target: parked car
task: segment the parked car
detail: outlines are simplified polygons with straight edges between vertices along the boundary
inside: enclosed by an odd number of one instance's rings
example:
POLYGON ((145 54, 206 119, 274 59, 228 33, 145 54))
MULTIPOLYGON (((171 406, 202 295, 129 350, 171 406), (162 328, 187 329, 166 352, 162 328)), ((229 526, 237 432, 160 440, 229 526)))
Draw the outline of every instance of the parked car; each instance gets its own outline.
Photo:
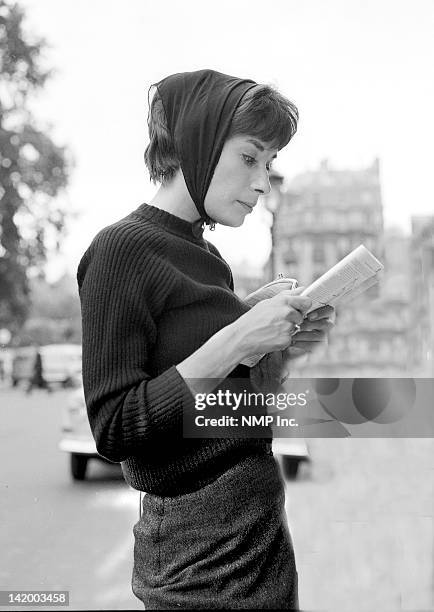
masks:
POLYGON ((66 403, 63 407, 62 422, 62 437, 59 443, 59 449, 69 454, 70 460, 69 464, 70 468, 70 474, 74 480, 84 480, 86 476, 88 461, 93 458, 108 461, 99 455, 93 438, 88 420, 83 388, 81 378, 76 377, 73 382, 77 388, 71 390, 66 403))
POLYGON ((24 347, 15 349, 12 361, 11 378, 12 386, 16 387, 21 383, 30 381, 33 372, 36 350, 34 346, 24 347))
POLYGON ((40 351, 42 359, 44 379, 50 384, 59 384, 65 387, 72 386, 74 379, 81 374, 82 366, 82 347, 78 344, 53 344, 40 347, 40 351))
MULTIPOLYGON (((81 378, 75 378, 76 387, 70 394, 67 402, 63 408, 62 438, 59 444, 59 449, 70 454, 70 474, 74 480, 85 480, 89 459, 98 459, 110 463, 98 453, 89 425, 85 403, 84 394, 81 378)), ((273 443, 273 452, 281 458, 283 474, 287 479, 296 479, 299 467, 302 462, 309 461, 309 454, 305 440, 300 438, 274 438, 273 443)))
POLYGON ((54 344, 37 347, 33 346, 27 347, 22 347, 15 349, 12 364, 12 370, 11 375, 12 385, 16 386, 23 382, 29 382, 32 377, 34 368, 36 353, 38 350, 41 356, 43 377, 49 385, 58 384, 66 387, 70 386, 72 379, 81 373, 81 364, 82 352, 81 345, 75 344, 54 344))
POLYGON ((309 451, 306 442, 303 438, 274 438, 272 443, 273 453, 281 458, 282 469, 284 476, 288 479, 292 480, 296 479, 298 474, 301 463, 310 461, 309 451))

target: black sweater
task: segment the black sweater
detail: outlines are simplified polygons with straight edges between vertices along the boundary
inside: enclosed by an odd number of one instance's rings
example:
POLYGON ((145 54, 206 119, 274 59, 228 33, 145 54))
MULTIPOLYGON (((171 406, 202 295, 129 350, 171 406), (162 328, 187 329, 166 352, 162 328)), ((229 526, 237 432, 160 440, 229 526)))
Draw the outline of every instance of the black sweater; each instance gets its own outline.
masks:
MULTIPOLYGON (((195 490, 207 484, 248 454, 271 454, 271 439, 222 438, 214 439, 182 438, 182 410, 194 410, 194 398, 175 366, 194 352, 221 328, 230 324, 250 308, 234 294, 230 268, 213 245, 196 234, 192 224, 157 208, 144 204, 127 217, 102 230, 95 238, 81 260, 77 274, 82 310, 83 336, 83 380, 89 421, 99 454, 112 461, 121 462, 125 479, 133 488, 159 495, 175 495, 195 490)), ((248 377, 250 369, 239 365, 229 376, 248 377)))

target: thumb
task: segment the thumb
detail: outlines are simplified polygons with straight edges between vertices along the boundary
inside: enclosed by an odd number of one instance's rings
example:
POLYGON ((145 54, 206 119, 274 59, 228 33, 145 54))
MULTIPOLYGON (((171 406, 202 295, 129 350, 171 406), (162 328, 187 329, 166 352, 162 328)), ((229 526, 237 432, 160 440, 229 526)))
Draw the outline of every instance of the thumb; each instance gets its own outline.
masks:
POLYGON ((301 286, 291 291, 292 296, 293 295, 299 295, 304 291, 305 287, 306 286, 301 286))

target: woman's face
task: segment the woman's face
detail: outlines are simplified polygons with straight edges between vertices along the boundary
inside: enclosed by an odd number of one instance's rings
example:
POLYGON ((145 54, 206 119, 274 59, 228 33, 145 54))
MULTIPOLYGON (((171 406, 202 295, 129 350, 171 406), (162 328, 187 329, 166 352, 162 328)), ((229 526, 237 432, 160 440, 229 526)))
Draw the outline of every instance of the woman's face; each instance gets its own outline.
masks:
POLYGON ((260 195, 267 195, 270 191, 269 173, 271 163, 277 154, 277 149, 268 149, 266 143, 247 135, 239 135, 228 139, 225 143, 205 199, 205 209, 210 218, 220 224, 233 227, 241 226, 246 216, 251 213, 257 202, 260 195))

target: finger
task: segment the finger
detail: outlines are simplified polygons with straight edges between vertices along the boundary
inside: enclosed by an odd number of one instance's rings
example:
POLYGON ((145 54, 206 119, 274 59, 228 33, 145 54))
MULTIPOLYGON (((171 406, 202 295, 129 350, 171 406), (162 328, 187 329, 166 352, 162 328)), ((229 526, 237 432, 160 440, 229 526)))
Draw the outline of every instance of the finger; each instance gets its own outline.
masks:
POLYGON ((305 318, 300 326, 300 331, 311 331, 315 330, 328 332, 335 327, 334 323, 327 319, 321 319, 317 321, 310 321, 305 318))
POLYGON ((333 318, 335 314, 335 310, 332 306, 328 305, 317 308, 307 315, 307 317, 310 321, 315 320, 332 317, 333 318))
POLYGON ((291 347, 291 352, 296 353, 310 353, 313 351, 314 347, 311 342, 298 342, 292 346, 291 347))
MULTIPOLYGON (((294 323, 297 327, 300 326, 303 321, 303 314, 291 307, 288 312, 286 316, 286 319, 291 322, 294 323)), ((295 330, 293 328, 292 332, 293 334, 295 330)))
POLYGON ((306 312, 310 308, 312 304, 312 300, 310 298, 303 296, 295 295, 291 292, 285 290, 280 293, 279 296, 288 305, 293 307, 301 312, 306 312))
POLYGON ((291 354, 291 361, 296 358, 304 356, 304 357, 308 357, 311 353, 309 353, 306 351, 299 349, 294 349, 291 354))
POLYGON ((300 331, 293 335, 293 340, 292 347, 296 343, 300 341, 307 342, 321 342, 326 340, 327 336, 325 332, 316 330, 315 331, 305 332, 300 331))
POLYGON ((282 368, 283 359, 282 355, 282 351, 275 351, 273 352, 268 354, 267 357, 267 362, 266 364, 268 369, 273 369, 277 370, 282 368))
POLYGON ((304 291, 305 287, 304 286, 300 286, 295 289, 289 291, 291 291, 291 295, 299 295, 304 291))

